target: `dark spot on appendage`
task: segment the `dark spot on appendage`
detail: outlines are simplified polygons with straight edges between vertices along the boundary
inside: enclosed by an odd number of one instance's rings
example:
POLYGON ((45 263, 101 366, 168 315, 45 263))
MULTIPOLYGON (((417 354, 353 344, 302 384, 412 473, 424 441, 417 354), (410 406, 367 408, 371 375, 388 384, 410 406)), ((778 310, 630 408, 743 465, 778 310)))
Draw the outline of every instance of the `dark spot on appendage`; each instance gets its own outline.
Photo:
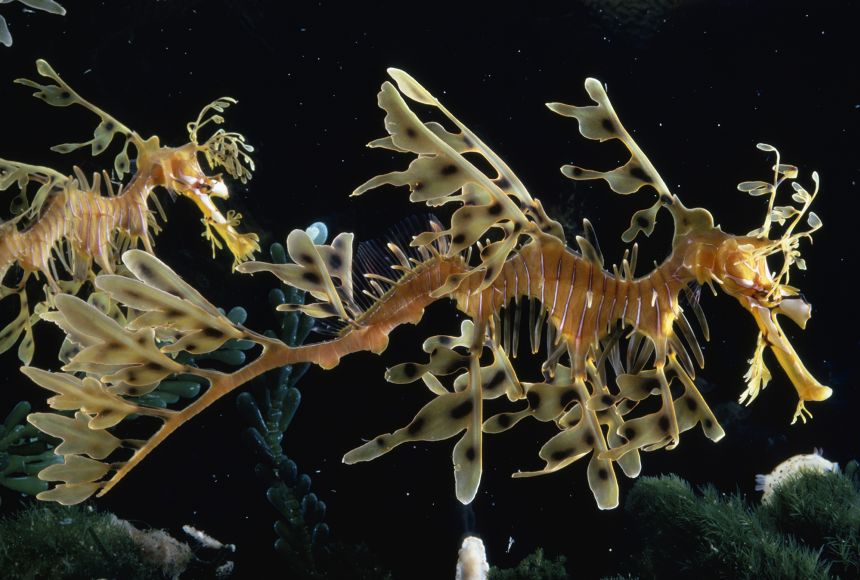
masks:
POLYGON ((118 342, 115 341, 111 341, 104 344, 104 348, 108 350, 115 350, 121 348, 122 345, 118 342))
POLYGON ((71 97, 71 93, 68 91, 62 91, 60 94, 61 98, 64 99, 68 99, 71 97))
POLYGON ((462 244, 465 240, 465 235, 461 233, 454 236, 453 235, 452 242, 454 244, 462 244))
POLYGON ((577 176, 581 176, 584 172, 582 168, 575 166, 572 169, 573 175, 577 176))
POLYGON ((499 203, 494 203, 487 208, 487 212, 489 215, 496 216, 500 215, 503 211, 503 206, 499 203))
POLYGON ((491 391, 500 385, 505 379, 505 375, 504 371, 500 370, 494 374, 488 382, 484 385, 484 389, 491 391))
POLYGON ((151 268, 144 264, 138 264, 138 268, 140 276, 144 278, 150 278, 153 276, 153 272, 151 268))
POLYGON ((574 448, 569 448, 565 449, 556 451, 551 454, 551 459, 555 461, 562 461, 572 456, 575 452, 574 448))
POLYGON ((418 417, 411 422, 407 428, 407 431, 410 436, 415 436, 419 434, 425 424, 425 419, 421 417, 418 417))
POLYGON ((189 343, 185 345, 185 350, 192 353, 197 349, 197 345, 194 343, 189 343))
POLYGON ((376 444, 380 447, 385 447, 385 440, 383 436, 380 436, 375 439, 376 444))
POLYGON ((497 419, 499 426, 503 428, 507 428, 511 426, 513 420, 511 416, 507 414, 500 414, 497 419))
POLYGON ((607 469, 605 468, 600 468, 597 473, 599 479, 603 480, 604 481, 609 479, 609 473, 607 469))
POLYGON ((416 192, 421 191, 424 187, 424 183, 420 181, 416 181, 412 186, 412 190, 416 192))
POLYGON ((136 387, 128 387, 126 391, 128 395, 132 396, 136 396, 140 393, 140 389, 136 387))
POLYGON ((176 297, 183 298, 182 293, 181 295, 180 291, 165 284, 164 286, 163 284, 163 290, 168 293, 176 297))
POLYGON ((643 216, 637 216, 636 221, 637 225, 642 228, 647 228, 650 224, 648 220, 648 219, 643 216))
POLYGON ((610 118, 604 118, 601 122, 603 129, 610 133, 615 133, 616 131, 614 124, 610 118))
POLYGON ((476 451, 474 447, 470 447, 466 450, 465 455, 466 459, 471 462, 475 461, 476 457, 476 451))
POLYGON ((510 183, 508 179, 504 177, 500 177, 496 182, 497 186, 502 190, 506 190, 510 188, 510 183))
POLYGON ((440 169, 440 174, 444 176, 449 176, 457 173, 458 169, 457 165, 451 164, 447 164, 440 169))
POLYGON ((576 393, 573 389, 569 389, 562 393, 559 400, 560 405, 564 410, 572 401, 576 400, 576 393))
POLYGON ((204 336, 211 338, 221 338, 225 336, 221 330, 212 327, 208 327, 202 330, 204 336))
POLYGON ((108 122, 105 126, 106 130, 109 131, 113 131, 115 128, 115 124, 112 122, 108 122))
POLYGON ((414 378, 417 374, 418 370, 415 363, 406 363, 403 367, 403 371, 404 375, 408 378, 414 378))
POLYGON ((529 391, 526 396, 527 400, 529 404, 530 408, 535 409, 535 410, 539 408, 541 401, 540 394, 535 391, 529 391))
POLYGON ((313 264, 314 262, 313 257, 309 254, 304 253, 299 255, 299 261, 304 264, 309 265, 313 264))
POLYGON ((321 278, 317 273, 308 271, 302 274, 302 278, 306 281, 312 284, 321 284, 321 278))
POLYGON ((691 411, 695 411, 696 410, 698 405, 696 401, 693 399, 688 397, 685 400, 687 408, 691 411))
POLYGON ((710 429, 713 427, 713 422, 710 418, 706 418, 703 423, 705 427, 705 428, 710 429))
POLYGON ((328 261, 329 267, 334 270, 337 270, 341 268, 343 264, 343 260, 339 255, 335 254, 331 254, 328 261))
POLYGON ((151 370, 156 371, 160 371, 164 370, 164 366, 159 363, 153 361, 149 361, 151 362, 146 363, 145 368, 151 370))
POLYGON ((144 335, 142 335, 138 337, 137 342, 140 345, 144 345, 147 343, 147 339, 148 337, 144 335))
POLYGON ((585 443, 589 446, 593 446, 595 442, 596 441, 594 436, 592 433, 588 433, 585 437, 585 443))
POLYGON ((173 308, 169 308, 163 312, 165 315, 171 318, 175 318, 180 316, 183 314, 180 310, 173 308))
POLYGON ((635 429, 631 427, 624 427, 623 432, 624 436, 628 441, 633 439, 635 437, 636 433, 635 429))
POLYGON ((136 382, 137 378, 136 372, 130 371, 126 374, 126 382, 136 382))
POLYGON ((601 398, 601 403, 606 406, 612 405, 614 401, 614 399, 611 395, 607 394, 604 394, 601 398))
POLYGON ((653 181, 650 175, 640 167, 636 166, 630 169, 630 175, 646 183, 652 183, 653 181))
POLYGON ((472 412, 473 408, 473 404, 471 400, 466 400, 450 410, 450 417, 453 419, 460 419, 467 416, 472 412))
POLYGON ((670 421, 668 417, 664 415, 659 418, 658 423, 659 426, 662 431, 667 432, 669 431, 670 427, 670 421))
POLYGON ((413 128, 409 127, 406 129, 406 133, 408 137, 413 138, 416 136, 416 132, 413 128))
POLYGON ((447 336, 440 336, 439 339, 439 344, 445 346, 446 346, 450 345, 452 341, 451 337, 447 336))

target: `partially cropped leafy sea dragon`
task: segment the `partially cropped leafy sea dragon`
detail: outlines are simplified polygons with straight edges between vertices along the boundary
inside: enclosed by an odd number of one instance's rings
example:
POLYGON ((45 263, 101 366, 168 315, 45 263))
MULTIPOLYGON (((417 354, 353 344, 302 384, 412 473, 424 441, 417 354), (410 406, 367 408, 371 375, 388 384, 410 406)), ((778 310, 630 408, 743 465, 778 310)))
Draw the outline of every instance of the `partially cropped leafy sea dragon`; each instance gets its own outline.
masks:
POLYGON ((778 326, 780 313, 804 327, 811 309, 788 279, 791 266, 805 267, 797 246, 822 224, 809 208, 818 191, 818 176, 812 193, 796 182, 797 168, 781 163, 775 148, 761 143, 758 148, 777 156, 772 181, 741 182, 739 189, 767 199, 764 225, 741 237, 722 231, 705 208, 687 208, 669 188, 618 118, 600 82, 589 78, 584 86, 595 104, 582 108, 551 102, 549 109, 577 120, 581 134, 590 140, 620 140, 631 153, 625 165, 604 173, 566 165, 561 172, 573 179, 604 179, 616 193, 631 194, 647 186, 657 192, 656 203, 635 213, 623 240, 652 232, 657 215, 664 210, 675 221, 671 255, 647 274, 635 277, 637 248, 608 270, 588 220, 573 249, 566 245, 564 233, 505 163, 409 74, 390 68, 395 84, 384 82, 378 96, 388 135, 369 144, 415 156, 407 169, 374 177, 353 191, 354 196, 384 185, 409 185, 412 201, 438 207, 453 201, 457 206, 447 228, 433 218, 413 223, 414 237, 401 231, 388 244, 364 243, 353 252, 353 234, 341 233, 328 245, 315 245, 303 230, 293 230, 286 240, 292 264, 242 263, 236 269, 246 273, 267 271, 316 298, 316 303, 278 307, 336 321, 341 328, 331 340, 294 348, 232 322, 156 257, 136 249, 124 253, 123 261, 133 276, 102 274, 94 285, 137 315, 119 323, 77 297, 56 296, 57 311, 43 315, 62 327, 75 347, 61 373, 26 367, 22 370, 37 383, 59 394, 49 401, 55 409, 75 411, 74 418, 52 413, 32 413, 29 422, 64 441, 57 449, 66 462, 46 468, 39 477, 60 483, 39 497, 64 503, 78 503, 94 493, 105 494, 173 431, 221 397, 270 369, 303 361, 332 369, 344 356, 357 351, 384 352, 392 330, 405 323, 417 324, 429 303, 449 298, 466 317, 458 335, 431 337, 423 343, 429 360, 389 368, 385 379, 397 383, 423 382, 434 396, 404 428, 375 437, 343 457, 348 464, 373 459, 408 441, 442 440, 462 433, 453 450, 456 497, 465 504, 474 499, 481 478, 483 434, 507 430, 526 417, 554 423, 560 431, 541 447, 542 470, 515 473, 522 477, 555 472, 590 454, 587 479, 600 509, 619 504, 615 462, 629 478, 640 473, 640 452, 678 446, 681 433, 699 425, 714 442, 725 434, 694 383, 694 361, 703 365, 702 350, 681 305, 683 292, 707 339, 708 330, 693 288, 706 284, 734 298, 755 318, 760 334, 741 401, 753 401, 771 377, 762 359, 769 346, 800 398, 794 418, 807 419, 806 402, 826 399, 832 392, 811 376, 778 326), (207 379, 211 386, 196 401, 179 410, 149 408, 135 400, 175 373, 190 373, 207 379), (225 373, 180 363, 176 353, 208 353, 231 339, 251 340, 263 348, 256 360, 234 373, 225 373), (512 360, 519 347, 521 314, 527 309, 531 349, 537 352, 546 325, 546 355, 540 383, 523 382, 512 360), (161 425, 147 441, 122 439, 112 432, 130 414, 155 416, 161 425), (456 127, 452 132, 436 122, 422 122, 403 97, 439 110, 456 127), (511 411, 484 417, 484 401, 504 397, 516 406, 511 411), (788 180, 797 206, 774 206, 779 189, 788 180), (118 462, 109 459, 120 446, 132 449, 131 457, 118 462), (776 275, 767 267, 768 256, 783 258, 776 275), (479 156, 493 169, 489 174, 472 163, 479 156), (797 231, 804 216, 810 228, 797 231))
POLYGON ((222 175, 207 176, 197 156, 202 153, 211 168, 222 166, 229 175, 245 183, 251 176, 253 162, 248 154, 252 149, 240 134, 219 129, 202 142, 199 138, 203 126, 223 123, 222 112, 237 101, 225 96, 205 106, 196 120, 188 124, 189 142, 179 147, 162 146, 157 136, 145 138, 78 94, 43 60, 36 61, 39 74, 57 84, 45 84, 22 78, 15 82, 35 89, 34 96, 55 107, 81 106, 100 117, 91 140, 79 143, 63 143, 51 149, 64 154, 89 146, 94 156, 104 153, 118 136, 123 148, 114 158, 113 170, 118 179, 130 173, 129 182, 114 189, 109 172, 94 173, 91 183, 77 165, 73 175, 66 175, 51 168, 0 158, 0 191, 15 186, 19 191, 11 207, 16 216, 0 224, 0 282, 15 265, 24 272, 12 287, 0 283, 0 298, 16 294, 20 301, 19 315, 0 331, 0 353, 9 349, 24 335, 18 350, 19 358, 28 365, 34 352, 32 325, 39 320, 38 314, 45 311, 53 293, 62 292, 74 294, 94 275, 94 263, 102 271, 112 274, 122 252, 141 243, 150 254, 153 250, 153 235, 160 231, 157 216, 166 221, 166 214, 155 192, 164 188, 172 198, 183 197, 191 199, 201 211, 205 235, 215 249, 227 245, 237 263, 250 259, 259 248, 257 234, 236 231, 241 215, 231 210, 224 216, 212 200, 229 198, 229 191, 222 175), (32 275, 45 277, 48 297, 30 312, 26 284, 32 275), (29 200, 31 184, 39 187, 29 200), (72 279, 62 279, 63 268, 72 279))

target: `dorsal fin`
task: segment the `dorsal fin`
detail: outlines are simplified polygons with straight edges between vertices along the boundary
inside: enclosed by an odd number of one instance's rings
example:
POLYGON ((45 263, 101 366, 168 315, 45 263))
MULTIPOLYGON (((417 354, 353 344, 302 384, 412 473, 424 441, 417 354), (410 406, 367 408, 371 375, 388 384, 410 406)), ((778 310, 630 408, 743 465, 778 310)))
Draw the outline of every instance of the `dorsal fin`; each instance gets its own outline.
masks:
MULTIPOLYGON (((402 258, 397 256, 397 252, 409 261, 422 262, 432 255, 426 247, 416 247, 411 244, 413 237, 428 231, 441 231, 442 227, 438 219, 431 213, 420 215, 413 215, 392 226, 383 237, 359 243, 355 256, 353 271, 353 285, 355 289, 356 300, 362 310, 366 310, 372 302, 367 299, 368 294, 378 298, 380 288, 387 291, 385 279, 396 280, 402 276, 392 268, 402 265, 402 258), (396 251, 388 245, 392 244, 396 251)), ((442 254, 446 243, 447 238, 436 240, 434 248, 442 254)))
POLYGON ((602 269, 604 264, 604 260, 598 244, 595 232, 589 220, 584 219, 583 224, 584 228, 583 235, 575 238, 579 248, 580 252, 585 260, 602 269))

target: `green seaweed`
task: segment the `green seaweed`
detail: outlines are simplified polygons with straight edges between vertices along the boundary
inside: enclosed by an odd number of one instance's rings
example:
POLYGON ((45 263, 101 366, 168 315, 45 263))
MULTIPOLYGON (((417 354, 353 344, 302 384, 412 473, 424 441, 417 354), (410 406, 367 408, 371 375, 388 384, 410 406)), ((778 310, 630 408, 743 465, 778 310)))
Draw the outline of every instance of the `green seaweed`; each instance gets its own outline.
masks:
POLYGON ((566 557, 562 556, 550 559, 545 556, 542 548, 538 548, 518 563, 516 567, 504 569, 490 567, 489 580, 564 580, 570 577, 565 568, 566 557))
POLYGON ((164 579, 160 568, 154 564, 143 561, 129 533, 119 525, 111 514, 97 511, 85 506, 66 507, 53 504, 35 502, 27 508, 0 520, 0 569, 4 578, 29 579, 45 578, 60 579, 85 578, 120 578, 132 580, 164 579))
MULTIPOLYGON (((281 516, 274 524, 275 537, 274 548, 285 563, 285 576, 315 579, 329 578, 376 579, 390 576, 375 563, 366 546, 330 542, 331 531, 325 520, 327 505, 311 489, 311 477, 306 473, 301 473, 297 465, 286 453, 283 446, 284 435, 295 415, 301 401, 301 395, 296 386, 310 366, 306 364, 289 365, 260 378, 252 388, 257 394, 246 391, 237 396, 237 409, 246 427, 242 435, 258 460, 254 471, 267 487, 267 499, 281 516)), ((314 319, 300 312, 277 311, 277 329, 267 331, 266 335, 293 347, 302 345, 312 330, 314 319)), ((271 290, 268 299, 273 308, 283 304, 304 304, 305 292, 285 285, 271 290)), ((327 233, 324 224, 318 223, 307 229, 315 244, 324 244, 327 233)), ((283 264, 288 260, 283 245, 276 243, 269 248, 273 263, 283 264)))
POLYGON ((635 534, 629 541, 633 555, 627 567, 635 576, 659 578, 698 575, 709 578, 796 578, 811 579, 860 577, 860 482, 857 477, 857 463, 851 462, 844 473, 826 473, 804 472, 782 484, 767 504, 751 505, 738 493, 725 495, 709 484, 696 493, 690 484, 674 475, 642 478, 634 485, 624 509, 633 518, 635 534))
POLYGON ((53 439, 26 422, 26 416, 31 412, 31 404, 26 401, 20 401, 13 407, 0 426, 0 485, 14 491, 30 495, 34 495, 48 489, 48 483, 39 479, 36 474, 49 465, 62 462, 62 457, 53 453, 53 439))

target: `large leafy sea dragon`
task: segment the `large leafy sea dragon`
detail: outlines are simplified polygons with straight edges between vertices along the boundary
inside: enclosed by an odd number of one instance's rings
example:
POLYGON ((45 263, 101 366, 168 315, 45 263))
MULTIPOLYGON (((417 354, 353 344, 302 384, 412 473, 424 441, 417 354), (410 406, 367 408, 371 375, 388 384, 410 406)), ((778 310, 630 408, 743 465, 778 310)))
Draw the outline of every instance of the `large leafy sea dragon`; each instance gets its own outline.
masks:
MULTIPOLYGON (((403 443, 459 437, 453 452, 456 497, 465 504, 474 499, 481 478, 483 434, 508 430, 527 417, 554 423, 560 431, 540 448, 543 469, 514 474, 523 477, 555 472, 588 455, 587 481, 600 509, 619 504, 615 464, 630 478, 640 472, 640 451, 676 447, 683 432, 699 426, 710 440, 719 440, 725 434, 694 382, 694 362, 703 365, 702 351, 682 305, 681 294, 704 284, 735 299, 756 320, 759 336, 741 401, 753 401, 771 377, 762 357, 769 348, 800 396, 794 420, 807 418, 806 402, 826 399, 832 392, 811 376, 779 327, 779 314, 805 327, 811 307, 788 282, 791 267, 804 267, 798 243, 822 225, 809 208, 818 191, 818 176, 812 193, 795 181, 798 168, 781 163, 775 148, 761 143, 758 148, 777 156, 772 180, 741 183, 738 188, 768 201, 763 226, 743 236, 723 232, 706 209, 685 207, 622 125, 599 81, 589 78, 584 85, 594 104, 583 108, 551 102, 549 109, 577 120, 581 134, 590 140, 620 140, 631 153, 627 163, 606 173, 565 165, 561 172, 572 179, 604 179, 616 193, 630 194, 644 188, 657 193, 654 205, 635 213, 623 240, 652 232, 658 213, 667 212, 675 223, 671 255, 645 275, 635 276, 636 250, 608 269, 589 221, 571 248, 562 231, 506 164, 420 84, 402 70, 388 70, 396 85, 385 81, 378 96, 388 134, 369 145, 416 156, 405 170, 377 176, 355 189, 353 196, 384 185, 409 186, 412 201, 434 207, 457 204, 448 227, 428 218, 410 240, 400 234, 389 244, 363 244, 353 253, 353 234, 341 233, 328 245, 316 245, 304 230, 292 230, 286 241, 293 264, 242 263, 236 268, 244 273, 271 272, 287 284, 304 290, 318 302, 278 307, 336 321, 342 327, 332 339, 294 348, 232 322, 156 257, 136 249, 125 253, 122 260, 132 275, 102 274, 95 287, 139 315, 121 324, 74 296, 56 296, 57 311, 45 315, 63 328, 76 348, 60 373, 26 367, 22 370, 36 382, 58 393, 50 402, 57 409, 76 411, 75 417, 36 412, 28 418, 37 427, 64 440, 58 448, 66 462, 48 468, 39 476, 60 483, 39 497, 71 504, 108 491, 173 431, 221 397, 264 372, 282 365, 309 362, 329 370, 350 352, 384 352, 391 332, 404 323, 418 323, 429 303, 451 299, 466 317, 457 336, 434 336, 423 342, 428 361, 395 365, 384 376, 393 383, 423 382, 433 398, 403 428, 371 439, 343 457, 349 463, 371 460, 403 443), (180 410, 149 408, 135 400, 175 373, 191 373, 209 380, 208 391, 180 410), (208 353, 231 339, 252 340, 263 348, 255 360, 230 374, 180 363, 175 353, 208 353), (545 326, 546 352, 541 383, 522 382, 512 360, 519 346, 522 312, 527 311, 531 349, 537 352, 545 326), (116 427, 130 414, 154 416, 161 424, 146 441, 118 438, 116 427), (436 122, 422 122, 405 99, 437 109, 455 127, 453 131, 436 122), (485 418, 484 401, 504 397, 514 408, 485 418), (773 205, 785 181, 790 183, 796 205, 773 205), (782 258, 776 273, 767 266, 770 255, 782 258), (477 156, 491 166, 489 174, 471 162, 477 156), (132 450, 123 460, 111 459, 121 446, 132 450)), ((696 296, 684 303, 709 336, 696 296)))

